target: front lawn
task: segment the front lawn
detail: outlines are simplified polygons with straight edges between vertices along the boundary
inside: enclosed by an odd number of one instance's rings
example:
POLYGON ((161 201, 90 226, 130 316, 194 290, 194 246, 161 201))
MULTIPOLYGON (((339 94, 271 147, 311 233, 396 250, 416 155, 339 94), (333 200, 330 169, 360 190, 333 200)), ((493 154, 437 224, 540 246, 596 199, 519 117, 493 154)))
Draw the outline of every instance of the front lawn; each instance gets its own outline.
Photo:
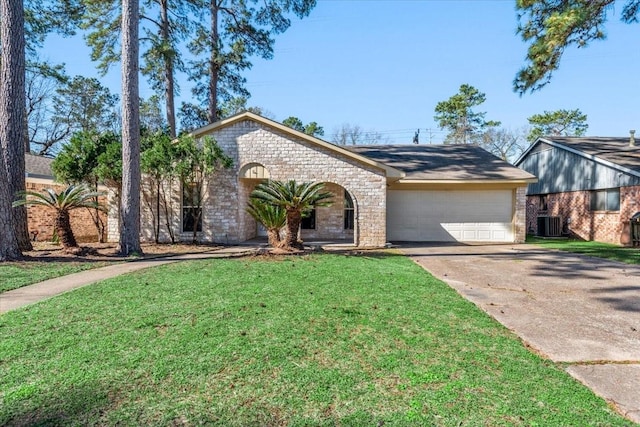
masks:
POLYGON ((0 263, 0 293, 15 289, 32 284, 53 278, 107 265, 111 262, 97 261, 88 262, 72 261, 20 261, 18 262, 8 262, 0 263))
POLYGON ((150 269, 89 286, 36 305, 0 316, 0 425, 139 425, 306 426, 325 425, 359 426, 424 425, 451 426, 550 425, 611 426, 632 425, 612 411, 605 402, 565 373, 560 367, 529 352, 514 335, 407 258, 391 253, 354 256, 331 254, 275 259, 255 258, 183 262, 150 269))
POLYGON ((555 249, 607 259, 630 264, 640 264, 640 248, 623 247, 611 244, 592 241, 571 240, 561 239, 545 239, 537 237, 528 236, 526 242, 548 248, 555 249))

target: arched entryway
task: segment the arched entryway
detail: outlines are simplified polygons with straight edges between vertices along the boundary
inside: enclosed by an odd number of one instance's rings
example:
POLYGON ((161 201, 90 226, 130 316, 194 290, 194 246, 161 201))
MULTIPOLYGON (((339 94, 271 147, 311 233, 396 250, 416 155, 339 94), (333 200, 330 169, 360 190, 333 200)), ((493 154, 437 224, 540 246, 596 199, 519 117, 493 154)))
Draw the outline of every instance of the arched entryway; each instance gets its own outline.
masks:
MULTIPOLYGON (((340 184, 324 181, 325 189, 333 194, 333 202, 331 206, 316 208, 303 219, 300 231, 300 236, 305 243, 316 244, 342 244, 357 245, 358 239, 358 205, 355 195, 340 184)), ((241 233, 241 240, 245 241, 257 238, 266 238, 266 230, 251 217, 245 210, 251 193, 261 181, 272 178, 270 172, 262 165, 258 163, 250 163, 241 167, 238 175, 240 192, 239 202, 240 210, 239 214, 241 233)))
POLYGON ((320 244, 329 243, 357 244, 357 205, 355 197, 344 187, 336 183, 328 182, 324 182, 325 189, 333 194, 333 202, 331 206, 325 207, 319 207, 315 209, 302 221, 300 234, 304 242, 314 242, 320 244))
POLYGON ((260 182, 270 178, 270 172, 262 164, 253 162, 246 164, 240 168, 238 177, 239 181, 239 219, 240 227, 241 231, 240 240, 243 241, 263 236, 266 240, 266 231, 262 225, 258 223, 247 213, 246 208, 249 197, 251 193, 260 182))

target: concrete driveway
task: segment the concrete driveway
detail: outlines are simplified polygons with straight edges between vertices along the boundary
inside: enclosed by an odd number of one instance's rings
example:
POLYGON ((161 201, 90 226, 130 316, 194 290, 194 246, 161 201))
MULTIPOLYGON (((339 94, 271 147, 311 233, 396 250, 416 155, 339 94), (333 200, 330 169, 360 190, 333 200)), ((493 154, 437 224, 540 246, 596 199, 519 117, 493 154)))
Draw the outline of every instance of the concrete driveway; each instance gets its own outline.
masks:
POLYGON ((435 276, 441 279, 515 333, 536 352, 554 361, 569 363, 568 372, 617 407, 623 415, 640 424, 640 267, 557 251, 551 251, 531 245, 433 245, 404 243, 399 246, 402 251, 435 276))

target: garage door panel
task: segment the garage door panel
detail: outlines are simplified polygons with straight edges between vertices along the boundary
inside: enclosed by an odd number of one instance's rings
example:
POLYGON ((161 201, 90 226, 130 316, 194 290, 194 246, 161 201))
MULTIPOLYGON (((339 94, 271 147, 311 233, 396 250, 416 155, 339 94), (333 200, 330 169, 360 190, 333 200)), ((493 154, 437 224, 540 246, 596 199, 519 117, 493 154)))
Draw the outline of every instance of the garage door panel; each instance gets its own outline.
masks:
POLYGON ((387 232, 389 240, 406 241, 484 241, 513 242, 512 218, 513 214, 513 198, 511 190, 495 190, 493 191, 389 191, 387 203, 387 232))
POLYGON ((480 240, 484 240, 489 241, 494 239, 494 237, 493 233, 489 230, 478 230, 477 235, 471 236, 473 238, 477 238, 480 240))

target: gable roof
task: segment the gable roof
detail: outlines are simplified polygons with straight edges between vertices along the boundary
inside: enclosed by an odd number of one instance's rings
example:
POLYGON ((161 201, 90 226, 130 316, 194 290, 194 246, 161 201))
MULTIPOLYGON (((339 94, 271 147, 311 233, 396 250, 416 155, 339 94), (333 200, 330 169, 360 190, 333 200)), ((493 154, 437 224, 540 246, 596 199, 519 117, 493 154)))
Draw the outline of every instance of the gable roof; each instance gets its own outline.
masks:
POLYGON ((419 182, 431 181, 442 182, 447 181, 484 182, 488 181, 499 182, 535 182, 537 178, 529 173, 513 166, 480 147, 467 144, 435 145, 419 145, 405 144, 403 145, 389 145, 349 146, 348 149, 403 171, 406 175, 402 182, 414 181, 419 182))
POLYGON ((535 177, 527 172, 515 167, 477 146, 465 144, 455 145, 416 145, 406 144, 402 145, 340 146, 300 132, 274 121, 250 112, 244 112, 192 131, 191 135, 197 138, 245 120, 250 120, 272 128, 315 145, 346 156, 362 163, 382 169, 386 172, 387 178, 393 178, 402 182, 470 182, 514 182, 523 183, 536 181, 535 177))
POLYGON ((554 137, 542 137, 535 141, 523 154, 516 162, 516 166, 520 164, 534 148, 544 143, 560 149, 562 149, 592 160, 607 166, 615 168, 635 176, 640 176, 640 146, 630 146, 630 142, 629 137, 554 137))
POLYGON ((341 154, 359 162, 384 170, 387 178, 394 178, 398 179, 404 176, 403 172, 389 165, 384 164, 370 158, 365 157, 357 153, 348 150, 342 147, 303 133, 277 122, 250 112, 244 112, 216 122, 195 130, 190 133, 195 138, 206 135, 215 131, 245 120, 250 120, 278 130, 279 131, 292 136, 306 141, 312 144, 329 150, 335 153, 341 154))
POLYGON ((25 153, 25 171, 26 177, 38 178, 45 179, 54 179, 51 164, 52 166, 53 159, 46 157, 34 155, 29 153, 25 153))

